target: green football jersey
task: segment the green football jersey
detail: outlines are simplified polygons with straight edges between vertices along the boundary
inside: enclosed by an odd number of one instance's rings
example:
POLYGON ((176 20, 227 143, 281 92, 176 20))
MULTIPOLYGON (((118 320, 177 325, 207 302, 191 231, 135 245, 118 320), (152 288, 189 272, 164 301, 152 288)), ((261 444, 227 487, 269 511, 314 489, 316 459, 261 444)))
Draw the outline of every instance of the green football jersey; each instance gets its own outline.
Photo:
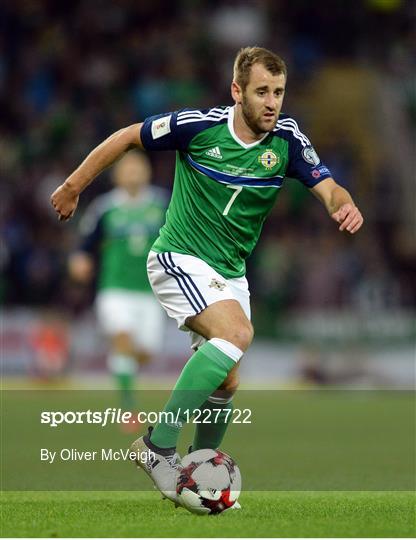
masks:
POLYGON ((242 277, 245 273, 245 261, 257 243, 263 224, 275 201, 285 176, 295 177, 310 188, 332 174, 320 160, 306 136, 301 132, 295 120, 282 114, 273 131, 265 134, 262 139, 251 144, 246 144, 237 137, 233 129, 234 107, 219 107, 207 110, 183 110, 146 119, 142 127, 141 135, 144 148, 151 150, 177 149, 175 178, 172 196, 166 217, 166 222, 152 248, 158 252, 170 251, 193 255, 205 261, 225 278, 242 277))
POLYGON ((87 210, 80 223, 82 243, 79 249, 98 256, 98 279, 97 285, 99 289, 121 289, 146 292, 151 290, 147 275, 146 266, 147 255, 164 221, 166 206, 166 197, 161 190, 149 189, 138 197, 130 197, 123 189, 117 188, 108 193, 98 197, 87 210))

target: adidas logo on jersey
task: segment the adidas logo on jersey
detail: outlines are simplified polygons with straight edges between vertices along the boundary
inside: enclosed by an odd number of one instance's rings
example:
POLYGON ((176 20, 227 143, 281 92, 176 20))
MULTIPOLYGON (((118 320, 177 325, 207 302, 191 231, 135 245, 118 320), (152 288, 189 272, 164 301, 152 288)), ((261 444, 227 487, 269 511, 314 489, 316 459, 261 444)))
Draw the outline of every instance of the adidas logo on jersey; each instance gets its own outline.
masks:
POLYGON ((222 159, 223 157, 218 146, 215 147, 206 151, 206 155, 219 159, 222 159))

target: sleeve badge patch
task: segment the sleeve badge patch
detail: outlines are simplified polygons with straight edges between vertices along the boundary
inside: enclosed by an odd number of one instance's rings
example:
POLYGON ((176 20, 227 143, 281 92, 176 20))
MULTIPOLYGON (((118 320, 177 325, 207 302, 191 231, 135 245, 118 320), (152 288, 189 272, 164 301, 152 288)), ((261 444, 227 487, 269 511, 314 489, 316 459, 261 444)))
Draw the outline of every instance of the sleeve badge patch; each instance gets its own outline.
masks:
POLYGON ((157 139, 161 137, 170 133, 171 132, 170 123, 171 119, 171 115, 169 115, 152 121, 151 130, 152 135, 153 139, 157 139))
POLYGON ((314 148, 311 146, 307 146, 303 148, 302 152, 302 156, 305 161, 310 164, 314 166, 316 166, 320 163, 320 159, 314 148))

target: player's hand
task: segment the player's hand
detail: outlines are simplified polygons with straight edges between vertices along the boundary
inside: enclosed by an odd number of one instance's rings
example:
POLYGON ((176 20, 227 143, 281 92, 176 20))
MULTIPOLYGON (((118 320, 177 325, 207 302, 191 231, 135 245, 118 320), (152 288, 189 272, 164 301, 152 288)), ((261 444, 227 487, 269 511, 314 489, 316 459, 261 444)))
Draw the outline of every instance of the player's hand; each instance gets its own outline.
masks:
POLYGON ((363 223, 363 218, 358 208, 352 204, 346 203, 339 208, 338 211, 332 214, 330 217, 340 224, 339 231, 347 230, 349 233, 353 234, 358 231, 361 227, 363 223))
POLYGON ((94 261, 92 257, 88 254, 84 252, 75 252, 69 257, 68 264, 68 272, 71 278, 76 282, 80 284, 87 284, 91 282, 94 275, 94 261))
POLYGON ((57 213, 60 221, 66 221, 72 217, 77 207, 79 199, 79 194, 75 193, 68 184, 64 183, 55 190, 51 197, 51 203, 53 207, 57 213))

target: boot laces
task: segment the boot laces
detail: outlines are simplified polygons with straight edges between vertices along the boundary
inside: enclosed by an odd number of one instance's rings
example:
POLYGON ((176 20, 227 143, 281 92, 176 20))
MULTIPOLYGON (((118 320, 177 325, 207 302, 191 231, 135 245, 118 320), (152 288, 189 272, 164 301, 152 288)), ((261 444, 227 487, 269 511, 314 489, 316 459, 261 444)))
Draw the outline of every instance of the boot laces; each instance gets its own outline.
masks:
POLYGON ((180 457, 178 453, 175 453, 169 456, 165 456, 166 461, 167 461, 172 468, 179 470, 181 466, 181 464, 180 457))

